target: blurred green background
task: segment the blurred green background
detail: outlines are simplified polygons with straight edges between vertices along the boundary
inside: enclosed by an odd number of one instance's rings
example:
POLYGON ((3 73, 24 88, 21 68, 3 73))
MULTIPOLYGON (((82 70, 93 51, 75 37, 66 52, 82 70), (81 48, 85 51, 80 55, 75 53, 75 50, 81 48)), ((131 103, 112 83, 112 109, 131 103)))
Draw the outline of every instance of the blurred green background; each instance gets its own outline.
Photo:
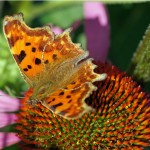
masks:
MULTIPOLYGON (((64 29, 71 27, 73 23, 79 20, 81 21, 81 25, 78 30, 75 31, 72 36, 72 40, 75 42, 80 42, 85 50, 86 48, 86 43, 84 33, 84 26, 82 23, 84 18, 83 11, 83 2, 63 1, 53 2, 55 1, 4 1, 0 1, 0 53, 0 78, 1 76, 0 83, 0 89, 4 90, 15 95, 15 96, 19 96, 27 87, 26 83, 25 83, 21 77, 18 69, 11 55, 7 44, 2 31, 2 21, 5 15, 12 15, 21 11, 24 15, 25 21, 30 27, 42 26, 48 23, 52 23, 53 25, 58 26, 64 29)), ((108 58, 113 64, 119 68, 124 71, 128 68, 131 58, 144 34, 144 33, 150 22, 150 4, 148 1, 147 3, 113 4, 107 4, 108 13, 110 22, 111 32, 110 43, 111 41, 110 48, 108 58)))
MULTIPOLYGON (((73 23, 79 20, 81 21, 81 25, 80 25, 78 30, 74 31, 76 32, 72 34, 72 40, 75 42, 80 42, 85 50, 86 48, 86 44, 84 32, 84 26, 83 21, 84 17, 83 12, 83 2, 63 1, 56 1, 58 2, 50 1, 0 1, 0 89, 4 90, 9 94, 16 96, 21 96, 23 91, 24 91, 28 88, 27 85, 22 78, 9 50, 8 46, 3 34, 2 27, 2 21, 5 15, 12 15, 21 12, 24 14, 25 21, 30 27, 34 27, 43 26, 44 24, 51 23, 56 26, 58 26, 64 29, 71 27, 73 23)), ((108 58, 112 63, 114 65, 118 67, 123 71, 127 70, 133 55, 148 26, 150 22, 150 4, 148 1, 147 3, 113 4, 107 4, 108 13, 110 22, 111 32, 110 41, 111 41, 108 58)), ((150 91, 150 83, 147 83, 145 89, 150 91)), ((12 147, 9 149, 13 149, 12 147)))

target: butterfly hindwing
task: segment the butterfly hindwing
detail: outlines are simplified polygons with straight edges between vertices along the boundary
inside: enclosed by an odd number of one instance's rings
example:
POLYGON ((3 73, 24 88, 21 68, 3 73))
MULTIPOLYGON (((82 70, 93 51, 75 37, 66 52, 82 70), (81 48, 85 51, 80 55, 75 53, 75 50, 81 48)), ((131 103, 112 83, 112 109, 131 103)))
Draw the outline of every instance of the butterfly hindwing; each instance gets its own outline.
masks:
POLYGON ((69 80, 70 81, 64 89, 58 90, 52 94, 47 98, 44 100, 44 104, 45 106, 56 114, 58 114, 68 119, 78 118, 83 114, 91 110, 92 110, 92 108, 86 104, 85 100, 92 92, 93 91, 97 89, 91 82, 92 80, 93 82, 96 80, 102 80, 106 78, 106 74, 103 74, 99 75, 93 72, 93 69, 97 66, 94 66, 91 59, 89 59, 84 62, 80 63, 75 70, 76 70, 73 75, 69 80))
POLYGON ((88 106, 85 102, 84 100, 90 95, 93 90, 97 90, 95 89, 97 88, 90 83, 85 83, 85 84, 73 90, 59 90, 54 93, 49 97, 45 99, 44 104, 45 106, 56 114, 63 116, 65 118, 69 119, 73 119, 78 118, 83 115, 83 114, 92 110, 92 107, 88 106))

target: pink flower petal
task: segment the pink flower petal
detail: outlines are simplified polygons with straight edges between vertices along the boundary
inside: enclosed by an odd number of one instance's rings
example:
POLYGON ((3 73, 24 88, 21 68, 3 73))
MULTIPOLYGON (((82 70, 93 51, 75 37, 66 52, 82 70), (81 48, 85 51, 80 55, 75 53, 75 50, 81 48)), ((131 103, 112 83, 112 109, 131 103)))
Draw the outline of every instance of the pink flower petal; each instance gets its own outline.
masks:
POLYGON ((64 31, 62 29, 56 26, 51 26, 52 30, 55 34, 60 34, 64 31))
POLYGON ((85 31, 87 39, 87 48, 90 52, 90 57, 92 57, 97 61, 105 62, 108 54, 109 42, 110 44, 109 38, 110 32, 109 27, 109 23, 107 15, 107 12, 105 6, 99 2, 85 2, 84 5, 85 24, 85 31))
POLYGON ((17 118, 18 117, 14 114, 6 113, 0 113, 0 128, 1 128, 8 125, 15 123, 15 122, 17 118))
POLYGON ((19 137, 17 137, 15 133, 8 133, 0 132, 0 149, 4 149, 3 148, 14 144, 19 142, 20 141, 19 137))
POLYGON ((0 112, 13 112, 18 110, 20 105, 20 103, 18 99, 14 98, 11 97, 7 95, 1 91, 0 92, 0 112))

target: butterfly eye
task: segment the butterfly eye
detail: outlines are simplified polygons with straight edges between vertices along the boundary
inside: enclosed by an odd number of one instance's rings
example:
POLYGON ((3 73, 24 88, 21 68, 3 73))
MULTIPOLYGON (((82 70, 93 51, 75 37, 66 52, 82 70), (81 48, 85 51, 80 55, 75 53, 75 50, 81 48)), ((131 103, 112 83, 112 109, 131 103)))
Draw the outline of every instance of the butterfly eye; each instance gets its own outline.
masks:
POLYGON ((31 97, 30 98, 27 102, 29 105, 35 106, 37 104, 38 100, 36 100, 31 97))

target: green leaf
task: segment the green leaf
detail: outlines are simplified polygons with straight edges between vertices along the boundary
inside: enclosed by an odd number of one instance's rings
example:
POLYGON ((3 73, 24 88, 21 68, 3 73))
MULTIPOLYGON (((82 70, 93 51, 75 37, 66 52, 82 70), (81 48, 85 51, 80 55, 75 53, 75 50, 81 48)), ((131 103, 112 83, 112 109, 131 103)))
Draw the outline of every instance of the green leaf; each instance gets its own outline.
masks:
POLYGON ((64 5, 61 7, 54 9, 52 10, 54 11, 50 11, 43 15, 40 20, 42 23, 43 24, 47 23, 51 23, 55 25, 59 26, 63 28, 67 28, 71 26, 75 21, 83 19, 83 6, 80 4, 76 3, 73 5, 64 5))
POLYGON ((146 82, 150 81, 150 25, 146 31, 145 36, 144 35, 143 39, 140 43, 136 52, 135 52, 133 57, 132 60, 129 71, 130 75, 131 73, 135 78, 136 80, 146 82))
POLYGON ((2 150, 20 150, 17 144, 15 144, 8 147, 6 147, 2 150))

